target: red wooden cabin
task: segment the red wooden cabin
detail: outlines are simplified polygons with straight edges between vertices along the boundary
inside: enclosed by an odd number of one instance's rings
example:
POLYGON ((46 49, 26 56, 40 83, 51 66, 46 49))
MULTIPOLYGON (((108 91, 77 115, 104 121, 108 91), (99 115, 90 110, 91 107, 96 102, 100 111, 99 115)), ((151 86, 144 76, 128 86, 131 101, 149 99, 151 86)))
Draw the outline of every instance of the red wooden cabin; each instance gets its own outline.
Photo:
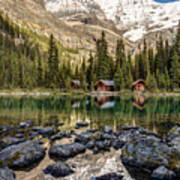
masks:
POLYGON ((100 91, 113 91, 114 89, 114 81, 110 80, 98 80, 100 81, 96 82, 95 86, 95 90, 100 91))
POLYGON ((132 90, 139 91, 145 91, 146 89, 146 87, 145 80, 141 79, 139 79, 133 83, 132 86, 132 90))

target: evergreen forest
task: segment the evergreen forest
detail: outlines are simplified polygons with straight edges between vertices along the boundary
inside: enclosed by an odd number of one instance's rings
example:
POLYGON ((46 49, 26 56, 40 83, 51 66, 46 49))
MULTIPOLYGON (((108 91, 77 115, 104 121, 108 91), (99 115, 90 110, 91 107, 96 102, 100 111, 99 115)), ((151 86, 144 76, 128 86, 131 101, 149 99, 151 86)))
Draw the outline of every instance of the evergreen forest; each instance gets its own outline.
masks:
POLYGON ((84 58, 81 64, 76 66, 77 67, 72 66, 70 61, 66 62, 61 56, 59 50, 57 41, 52 34, 49 38, 48 51, 44 51, 40 44, 33 41, 31 37, 25 30, 10 22, 9 17, 0 15, 0 89, 9 89, 20 88, 24 89, 43 88, 70 90, 71 88, 71 80, 76 79, 80 81, 80 85, 82 90, 93 90, 95 82, 101 79, 114 80, 115 86, 115 90, 117 91, 125 89, 131 89, 132 83, 136 80, 141 78, 145 80, 149 91, 162 90, 171 91, 180 88, 180 24, 173 44, 171 45, 160 36, 156 43, 156 47, 150 49, 144 39, 143 49, 137 53, 133 57, 126 50, 122 39, 119 39, 116 43, 116 50, 113 56, 109 53, 105 32, 102 32, 101 37, 96 40, 96 52, 90 52, 88 60, 84 58), (87 83, 89 84, 87 89, 87 83))

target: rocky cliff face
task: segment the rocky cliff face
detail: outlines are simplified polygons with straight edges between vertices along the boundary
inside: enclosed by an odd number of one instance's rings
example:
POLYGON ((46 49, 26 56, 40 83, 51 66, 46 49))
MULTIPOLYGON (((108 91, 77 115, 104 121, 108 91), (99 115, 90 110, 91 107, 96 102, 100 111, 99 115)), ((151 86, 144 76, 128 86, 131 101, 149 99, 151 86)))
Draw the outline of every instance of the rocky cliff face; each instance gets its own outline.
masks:
POLYGON ((146 35, 150 33, 163 30, 177 26, 178 22, 180 18, 180 1, 168 3, 159 3, 152 0, 44 0, 46 9, 51 12, 55 14, 56 16, 62 20, 70 20, 68 21, 74 20, 78 21, 80 17, 87 17, 87 15, 95 14, 99 20, 103 20, 111 21, 115 24, 116 28, 123 31, 123 36, 133 42, 135 42, 141 39, 146 35))
MULTIPOLYGON (((158 34, 162 33, 164 38, 172 40, 176 27, 180 18, 180 1, 172 3, 163 4, 157 3, 152 0, 12 0, 0 0, 0 11, 9 16, 10 20, 25 28, 27 28, 43 36, 49 36, 52 32, 56 39, 62 43, 66 47, 70 49, 70 57, 71 59, 82 60, 84 56, 88 55, 89 50, 95 51, 96 39, 100 37, 102 31, 105 31, 109 47, 109 52, 114 53, 117 39, 124 38, 124 42, 127 50, 130 50, 133 55, 141 46, 144 36, 147 40, 149 45, 153 47, 156 42, 158 34)), ((68 55, 63 52, 64 57, 68 55)))

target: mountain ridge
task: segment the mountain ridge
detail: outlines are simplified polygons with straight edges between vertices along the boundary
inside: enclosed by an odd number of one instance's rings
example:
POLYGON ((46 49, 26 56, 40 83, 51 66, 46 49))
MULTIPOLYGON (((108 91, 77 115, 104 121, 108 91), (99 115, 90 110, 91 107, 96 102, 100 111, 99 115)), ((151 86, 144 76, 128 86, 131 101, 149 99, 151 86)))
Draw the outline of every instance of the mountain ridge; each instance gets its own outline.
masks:
POLYGON ((74 15, 74 18, 78 14, 83 15, 87 13, 91 14, 92 13, 96 13, 97 18, 100 20, 112 21, 117 29, 123 31, 123 37, 133 42, 143 39, 145 35, 158 31, 174 27, 178 25, 178 21, 180 18, 180 1, 173 2, 169 3, 159 3, 153 0, 143 0, 139 1, 135 0, 91 0, 44 0, 45 8, 50 12, 56 15, 59 19, 64 20, 79 20, 71 17, 74 15))
MULTIPOLYGON (((21 26, 31 30, 38 34, 48 37, 53 34, 56 39, 64 46, 73 50, 72 52, 76 51, 78 53, 64 52, 64 57, 69 56, 73 60, 78 60, 82 61, 83 57, 87 57, 90 51, 94 52, 96 45, 96 40, 101 36, 101 32, 105 30, 107 41, 109 45, 109 52, 114 55, 117 40, 123 38, 125 45, 126 50, 131 52, 132 55, 136 53, 139 48, 143 45, 143 40, 145 37, 150 48, 151 47, 155 46, 157 38, 162 33, 164 40, 168 39, 172 43, 174 35, 176 30, 176 26, 167 29, 163 29, 158 31, 148 32, 141 38, 137 41, 133 42, 123 35, 128 36, 128 32, 126 28, 117 28, 117 25, 111 19, 107 19, 106 15, 99 5, 96 0, 88 1, 90 0, 68 0, 69 4, 72 2, 79 2, 74 4, 74 6, 84 3, 82 10, 86 7, 87 11, 80 11, 67 14, 60 14, 57 12, 53 13, 48 11, 46 2, 52 2, 52 0, 27 0, 29 1, 21 0, 5 0, 0 0, 0 9, 3 13, 8 15, 11 21, 21 26)), ((64 3, 64 10, 66 6, 66 1, 53 0, 53 2, 58 2, 64 3)))

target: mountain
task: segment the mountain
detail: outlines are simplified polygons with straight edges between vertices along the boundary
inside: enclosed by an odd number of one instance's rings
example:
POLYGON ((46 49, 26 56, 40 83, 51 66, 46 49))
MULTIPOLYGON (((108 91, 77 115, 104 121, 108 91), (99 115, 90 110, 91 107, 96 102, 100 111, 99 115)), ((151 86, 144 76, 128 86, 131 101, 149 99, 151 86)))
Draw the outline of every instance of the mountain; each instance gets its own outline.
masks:
POLYGON ((0 11, 9 16, 10 20, 22 27, 30 30, 42 36, 49 37, 52 32, 56 39, 68 50, 63 52, 64 57, 68 55, 73 59, 82 59, 82 57, 87 56, 89 51, 95 51, 96 39, 100 37, 102 31, 105 31, 107 40, 109 45, 109 52, 114 53, 117 39, 123 38, 127 50, 131 50, 132 55, 141 47, 144 38, 146 38, 149 45, 153 47, 159 34, 163 34, 163 38, 172 41, 176 30, 176 27, 180 18, 180 1, 169 3, 159 3, 152 0, 12 0, 0 0, 0 11))
POLYGON ((115 27, 119 30, 123 31, 123 36, 131 41, 135 42, 143 38, 147 34, 155 32, 164 30, 178 25, 178 21, 180 18, 180 1, 175 2, 163 3, 156 2, 153 0, 45 0, 45 6, 48 11, 56 15, 59 19, 63 20, 74 21, 78 21, 82 18, 87 16, 87 14, 96 14, 97 19, 104 21, 104 20, 111 21, 115 24, 115 27))

